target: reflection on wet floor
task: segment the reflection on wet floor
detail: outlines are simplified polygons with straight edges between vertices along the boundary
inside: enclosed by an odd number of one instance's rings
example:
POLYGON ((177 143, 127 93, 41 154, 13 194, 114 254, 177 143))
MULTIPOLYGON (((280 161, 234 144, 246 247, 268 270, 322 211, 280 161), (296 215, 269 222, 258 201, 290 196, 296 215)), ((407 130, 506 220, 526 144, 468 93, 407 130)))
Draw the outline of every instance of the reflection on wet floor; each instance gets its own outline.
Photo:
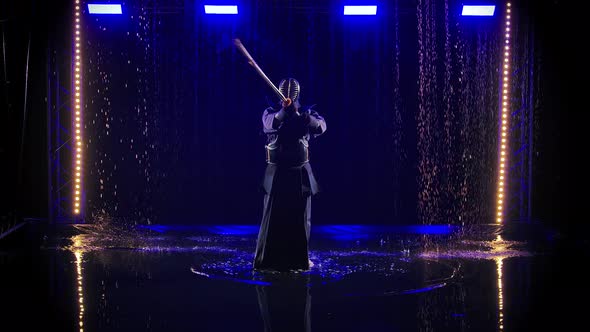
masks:
MULTIPOLYGON (((294 271, 286 275, 304 274, 308 276, 310 286, 324 284, 341 280, 347 276, 358 274, 379 276, 379 279, 393 281, 390 286, 383 285, 382 294, 397 294, 437 288, 453 279, 458 273, 459 264, 440 260, 444 258, 497 259, 531 255, 524 247, 525 243, 517 241, 505 241, 499 236, 492 240, 455 238, 451 228, 438 226, 417 228, 413 227, 404 228, 405 233, 386 233, 386 227, 354 226, 318 226, 315 235, 323 242, 309 253, 314 265, 309 271, 294 271), (418 266, 429 265, 429 273, 416 285, 413 272, 418 266)), ((201 278, 229 280, 259 285, 271 285, 280 273, 252 271, 252 254, 255 247, 256 226, 234 226, 167 227, 159 226, 128 229, 90 225, 74 225, 79 233, 71 237, 71 244, 60 247, 75 252, 84 252, 109 249, 130 250, 146 253, 151 252, 190 253, 194 257, 189 271, 201 278)), ((371 286, 381 283, 375 280, 371 286)))
MULTIPOLYGON (((38 256, 49 269, 53 283, 47 292, 53 294, 48 301, 61 303, 64 308, 54 319, 60 330, 92 331, 141 330, 187 330, 224 331, 242 330, 303 331, 316 330, 363 331, 418 330, 455 331, 459 330, 488 331, 518 330, 527 323, 528 315, 543 313, 546 309, 535 308, 535 283, 554 281, 549 274, 534 273, 535 269, 546 271, 555 263, 547 259, 547 251, 539 250, 538 241, 496 226, 485 225, 475 228, 461 228, 441 226, 426 227, 316 226, 312 236, 311 258, 315 265, 308 271, 276 272, 252 271, 257 226, 177 226, 127 227, 111 225, 69 225, 46 237, 38 256), (518 308, 530 306, 525 316, 518 308)), ((17 259, 5 267, 26 263, 17 259)), ((16 296, 18 287, 9 291, 8 295, 16 296)), ((17 284, 18 271, 12 272, 17 284)))

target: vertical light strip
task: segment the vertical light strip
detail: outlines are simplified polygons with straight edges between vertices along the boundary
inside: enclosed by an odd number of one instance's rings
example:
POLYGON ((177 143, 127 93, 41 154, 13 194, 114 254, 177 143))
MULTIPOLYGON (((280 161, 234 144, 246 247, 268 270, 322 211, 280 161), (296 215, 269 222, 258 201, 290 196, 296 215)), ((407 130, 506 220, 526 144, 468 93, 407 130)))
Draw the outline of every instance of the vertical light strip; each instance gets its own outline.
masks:
POLYGON ((74 185, 73 192, 73 211, 75 216, 79 216, 82 209, 81 193, 82 191, 82 129, 82 108, 81 104, 82 96, 81 83, 82 79, 81 56, 81 45, 82 41, 81 30, 81 11, 80 0, 74 0, 74 43, 73 66, 73 93, 74 97, 73 110, 73 149, 73 181, 74 185))
POLYGON ((84 309, 83 286, 83 276, 82 271, 83 253, 79 250, 75 250, 74 252, 76 259, 77 284, 78 303, 79 311, 79 331, 82 332, 84 331, 83 321, 84 313, 84 309))
POLYGON ((497 223, 502 223, 504 220, 504 208, 506 196, 505 192, 507 156, 508 137, 507 134, 509 114, 509 90, 510 83, 509 79, 510 67, 510 53, 511 49, 510 45, 511 27, 510 23, 511 19, 511 3, 507 2, 506 8, 503 54, 501 94, 501 113, 499 130, 500 134, 499 164, 498 181, 497 204, 497 223))

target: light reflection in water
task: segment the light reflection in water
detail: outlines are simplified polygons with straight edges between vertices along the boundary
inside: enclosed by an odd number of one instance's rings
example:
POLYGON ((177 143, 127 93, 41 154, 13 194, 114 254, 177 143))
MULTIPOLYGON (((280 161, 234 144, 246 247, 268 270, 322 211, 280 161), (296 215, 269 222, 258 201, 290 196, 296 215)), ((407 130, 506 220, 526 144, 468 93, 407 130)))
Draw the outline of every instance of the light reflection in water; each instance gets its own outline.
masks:
POLYGON ((83 275, 82 271, 83 253, 81 250, 75 250, 74 254, 76 258, 77 285, 77 289, 79 309, 79 328, 80 332, 84 332, 83 325, 84 309, 83 286, 83 275))
POLYGON ((503 258, 496 258, 498 281, 498 315, 499 313, 498 323, 499 331, 503 331, 503 297, 502 273, 503 259, 503 258))
MULTIPOLYGON (((503 260, 505 257, 500 256, 495 258, 497 269, 498 296, 498 327, 499 331, 503 331, 504 326, 503 307, 503 285, 502 274, 503 260)), ((495 242, 498 245, 493 248, 496 250, 505 250, 506 248, 505 243, 500 235, 498 235, 495 242)))
MULTIPOLYGON (((446 286, 448 280, 453 280, 458 268, 444 264, 438 259, 480 259, 493 260, 496 264, 498 293, 497 298, 497 331, 504 331, 504 307, 503 262, 507 257, 526 256, 532 254, 522 248, 525 243, 503 239, 501 235, 495 235, 487 240, 463 240, 437 243, 436 250, 419 251, 420 241, 415 244, 417 250, 400 251, 404 246, 399 247, 394 243, 391 248, 373 248, 360 246, 329 247, 312 251, 312 258, 317 264, 306 276, 310 278, 306 286, 319 286, 331 281, 341 281, 345 276, 366 275, 370 274, 395 280, 396 284, 392 291, 390 283, 363 285, 357 285, 348 295, 362 294, 399 295, 426 292, 446 286), (416 285, 410 278, 420 262, 431 262, 428 282, 416 285), (417 252, 417 261, 410 252, 417 252)), ((252 242, 242 236, 234 238, 223 235, 216 236, 190 233, 165 236, 158 232, 156 236, 152 234, 126 233, 118 228, 102 228, 85 225, 77 228, 81 233, 71 238, 72 243, 67 249, 75 254, 80 331, 84 331, 84 319, 83 258, 89 252, 114 248, 119 249, 124 248, 141 253, 159 252, 163 247, 168 249, 164 251, 195 252, 199 258, 191 263, 191 272, 205 278, 231 280, 261 286, 269 286, 275 283, 276 276, 263 276, 252 274, 251 268, 252 242)))
POLYGON ((82 267, 84 251, 82 248, 84 247, 83 238, 80 234, 72 238, 73 243, 70 249, 74 254, 76 259, 75 263, 76 265, 77 294, 78 296, 79 318, 78 320, 79 324, 79 331, 82 332, 84 331, 84 307, 83 274, 82 267))

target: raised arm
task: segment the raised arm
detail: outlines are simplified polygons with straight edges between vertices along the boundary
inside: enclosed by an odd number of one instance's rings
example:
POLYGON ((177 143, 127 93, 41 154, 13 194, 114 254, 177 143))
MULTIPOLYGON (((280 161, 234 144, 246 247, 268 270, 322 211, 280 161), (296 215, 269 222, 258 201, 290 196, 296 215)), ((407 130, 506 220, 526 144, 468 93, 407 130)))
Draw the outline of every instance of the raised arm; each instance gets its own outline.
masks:
POLYGON ((279 112, 281 111, 278 112, 274 109, 271 106, 264 111, 262 116, 263 130, 265 132, 273 132, 277 130, 280 126, 282 119, 280 120, 276 118, 277 114, 281 113, 279 112))
POLYGON ((264 112, 262 118, 264 132, 273 132, 277 130, 281 125, 286 118, 291 115, 295 112, 294 106, 288 97, 286 100, 282 102, 282 108, 278 111, 271 107, 267 108, 264 112))
POLYGON ((313 136, 318 136, 322 134, 326 131, 327 127, 325 119, 314 110, 310 108, 309 113, 309 120, 308 127, 309 125, 310 134, 315 135, 313 136))

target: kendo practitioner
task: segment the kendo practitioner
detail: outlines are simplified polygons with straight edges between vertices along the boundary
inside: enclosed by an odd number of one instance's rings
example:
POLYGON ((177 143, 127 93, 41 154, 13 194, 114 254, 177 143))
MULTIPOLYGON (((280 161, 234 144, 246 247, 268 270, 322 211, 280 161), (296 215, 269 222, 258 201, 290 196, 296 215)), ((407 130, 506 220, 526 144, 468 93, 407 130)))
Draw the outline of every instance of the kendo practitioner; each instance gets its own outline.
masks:
POLYGON ((302 107, 299 101, 301 89, 298 81, 293 78, 284 78, 277 87, 285 98, 278 107, 270 107, 264 110, 262 117, 263 131, 266 135, 266 168, 262 185, 264 193, 264 208, 258 236, 253 269, 281 271, 308 270, 313 265, 309 258, 309 245, 311 221, 311 197, 319 191, 309 160, 309 146, 310 138, 314 138, 326 132, 326 120, 310 107, 302 107))

